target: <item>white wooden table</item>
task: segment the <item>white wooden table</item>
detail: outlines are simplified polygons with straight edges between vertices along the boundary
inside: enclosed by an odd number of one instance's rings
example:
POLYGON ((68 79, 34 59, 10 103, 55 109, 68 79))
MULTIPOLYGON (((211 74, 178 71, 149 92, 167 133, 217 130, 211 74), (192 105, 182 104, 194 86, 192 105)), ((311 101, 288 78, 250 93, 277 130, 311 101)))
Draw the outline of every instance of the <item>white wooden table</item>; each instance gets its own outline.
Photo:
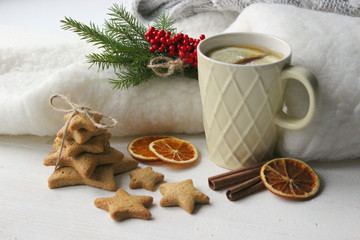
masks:
MULTIPOLYGON (((162 196, 157 187, 155 193, 142 189, 130 190, 128 186, 130 179, 128 172, 117 176, 116 181, 120 187, 134 195, 148 195, 154 198, 153 204, 149 209, 153 215, 151 220, 130 219, 119 222, 112 220, 106 211, 96 208, 93 203, 96 198, 101 197, 114 196, 113 192, 86 186, 75 186, 49 190, 46 181, 54 169, 42 165, 42 160, 52 148, 53 137, 17 136, 0 136, 0 239, 147 239, 360 239, 360 192, 359 188, 360 178, 360 161, 322 162, 309 162, 318 173, 322 184, 320 195, 309 201, 291 201, 283 199, 265 190, 234 202, 227 200, 224 191, 212 191, 207 184, 207 177, 227 171, 212 163, 207 157, 205 139, 203 135, 179 135, 178 137, 188 140, 197 146, 201 154, 201 160, 192 167, 184 169, 173 168, 165 165, 152 165, 153 169, 164 174, 166 182, 174 182, 192 178, 195 186, 210 197, 210 205, 197 205, 193 214, 189 214, 179 207, 160 208, 159 202, 162 196)), ((132 138, 111 138, 111 145, 128 155, 125 148, 132 138)), ((139 167, 147 166, 140 163, 139 167)))
MULTIPOLYGON (((189 136, 179 136, 194 143, 199 149, 201 156, 200 161, 192 167, 185 169, 177 169, 162 165, 153 165, 154 170, 165 174, 165 182, 174 182, 191 178, 197 188, 210 197, 210 205, 198 205, 193 214, 189 214, 179 207, 164 208, 159 206, 161 195, 158 190, 152 192, 142 189, 130 190, 128 186, 130 179, 127 173, 117 176, 116 181, 120 187, 132 194, 153 196, 154 202, 150 209, 153 218, 148 221, 133 219, 117 222, 113 221, 106 211, 96 208, 93 203, 97 197, 114 196, 113 192, 85 186, 76 186, 50 190, 47 186, 47 180, 54 168, 43 166, 42 160, 52 148, 53 137, 17 136, 0 136, 0 239, 133 239, 298 239, 360 239, 360 161, 348 160, 337 162, 314 162, 309 164, 318 172, 322 182, 321 192, 315 199, 303 202, 285 200, 265 190, 241 200, 234 202, 227 201, 224 190, 215 192, 209 189, 206 178, 227 171, 212 163, 207 156, 205 140, 203 135, 189 136)), ((77 20, 102 24, 108 8, 116 1, 78 0, 49 1, 45 0, 1 0, 0 5, 0 24, 35 28, 33 29, 59 30, 59 20, 66 16, 76 16, 77 20)), ((111 138, 111 145, 127 154, 126 147, 132 138, 111 138)), ((146 167, 141 163, 139 167, 146 167)))

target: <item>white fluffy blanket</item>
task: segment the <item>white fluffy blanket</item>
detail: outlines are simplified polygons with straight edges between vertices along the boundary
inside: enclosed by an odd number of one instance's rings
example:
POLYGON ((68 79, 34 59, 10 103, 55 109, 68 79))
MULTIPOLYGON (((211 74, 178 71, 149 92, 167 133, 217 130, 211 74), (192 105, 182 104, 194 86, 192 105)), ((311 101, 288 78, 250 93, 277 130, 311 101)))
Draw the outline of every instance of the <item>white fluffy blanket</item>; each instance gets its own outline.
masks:
MULTIPOLYGON (((73 33, 65 32, 44 32, 0 26, 0 134, 20 134, 53 135, 63 126, 62 115, 49 107, 48 100, 51 95, 57 93, 68 95, 75 102, 82 103, 117 119, 121 124, 111 132, 116 136, 158 133, 196 133, 203 132, 200 96, 197 81, 183 78, 172 78, 157 80, 123 91, 113 90, 107 78, 115 77, 111 70, 97 72, 97 68, 88 69, 89 65, 85 61, 84 55, 95 49, 83 42, 73 33)), ((338 160, 360 156, 359 140, 360 136, 360 18, 307 10, 291 6, 279 5, 256 4, 246 8, 226 31, 244 31, 268 33, 284 38, 294 47, 293 63, 303 65, 315 73, 319 79, 322 96, 322 106, 315 120, 307 128, 297 131, 282 130, 278 147, 280 155, 297 157, 306 160, 316 159, 323 160, 338 160)), ((210 35, 224 30, 234 19, 234 13, 227 15, 223 13, 205 12, 179 21, 177 24, 180 29, 193 35, 203 33, 210 35)), ((290 82, 287 100, 290 112, 294 114, 303 114, 306 109, 307 99, 301 87, 295 82, 290 82)))

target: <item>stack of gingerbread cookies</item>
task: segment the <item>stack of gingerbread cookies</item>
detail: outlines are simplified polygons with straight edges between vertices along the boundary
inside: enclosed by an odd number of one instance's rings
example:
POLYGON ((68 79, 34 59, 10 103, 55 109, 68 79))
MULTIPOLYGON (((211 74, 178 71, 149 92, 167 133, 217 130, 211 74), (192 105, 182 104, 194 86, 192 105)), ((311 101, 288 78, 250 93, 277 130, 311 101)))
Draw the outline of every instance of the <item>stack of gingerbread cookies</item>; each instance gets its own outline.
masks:
MULTIPOLYGON (((62 147, 61 155, 57 167, 48 180, 48 184, 49 188, 57 188, 67 186, 83 184, 104 189, 114 191, 118 189, 117 185, 114 179, 114 175, 132 170, 137 167, 138 163, 136 160, 125 156, 121 152, 110 146, 109 140, 111 136, 110 132, 106 129, 96 127, 86 115, 77 113, 73 117, 69 114, 64 116, 65 122, 71 117, 64 139, 65 126, 59 131, 54 141, 53 146, 56 151, 50 152, 43 161, 45 166, 55 166, 58 159, 62 147)), ((91 114, 92 119, 98 123, 101 121, 101 115, 95 114, 91 114)))

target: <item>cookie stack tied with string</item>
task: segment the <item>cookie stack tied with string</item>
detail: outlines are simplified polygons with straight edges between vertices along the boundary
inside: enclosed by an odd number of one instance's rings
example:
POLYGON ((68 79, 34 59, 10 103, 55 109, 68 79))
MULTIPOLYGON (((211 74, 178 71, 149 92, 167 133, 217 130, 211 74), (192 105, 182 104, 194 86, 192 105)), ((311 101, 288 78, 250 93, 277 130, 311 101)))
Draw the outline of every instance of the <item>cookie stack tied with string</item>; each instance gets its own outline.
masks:
POLYGON ((70 102, 67 97, 60 95, 55 95, 50 98, 50 103, 53 108, 58 111, 67 112, 64 118, 66 122, 65 126, 58 132, 53 144, 55 151, 51 152, 44 158, 43 162, 45 166, 55 166, 55 170, 49 178, 48 183, 49 189, 75 185, 87 185, 107 190, 114 191, 118 189, 117 185, 114 179, 114 175, 129 171, 137 167, 138 162, 131 158, 127 157, 121 152, 111 147, 109 141, 111 134, 107 129, 113 127, 117 124, 116 120, 110 117, 70 102), (54 107, 53 100, 56 98, 60 98, 70 105, 71 109, 62 109, 54 107), (111 124, 107 125, 100 122, 104 118, 110 120, 111 124))

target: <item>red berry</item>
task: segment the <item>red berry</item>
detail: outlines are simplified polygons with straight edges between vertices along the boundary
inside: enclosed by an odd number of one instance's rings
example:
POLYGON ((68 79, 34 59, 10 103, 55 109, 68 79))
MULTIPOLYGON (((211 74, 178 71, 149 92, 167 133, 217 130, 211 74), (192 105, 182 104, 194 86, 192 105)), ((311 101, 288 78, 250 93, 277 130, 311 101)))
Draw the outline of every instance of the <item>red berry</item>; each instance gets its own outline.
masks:
POLYGON ((158 48, 159 53, 160 52, 162 52, 166 49, 165 48, 161 46, 161 47, 158 48))
POLYGON ((162 28, 158 33, 158 34, 160 37, 165 36, 165 32, 162 28))
POLYGON ((152 38, 148 37, 146 38, 147 42, 150 42, 152 40, 150 39, 152 38))
POLYGON ((189 43, 190 42, 186 39, 184 39, 182 43, 184 45, 188 45, 189 43))
POLYGON ((186 48, 189 52, 190 51, 194 48, 190 45, 187 45, 186 48))
POLYGON ((161 37, 160 40, 161 43, 165 43, 166 41, 167 40, 163 37, 161 37))
POLYGON ((157 35, 154 39, 155 42, 159 42, 160 41, 160 37, 157 35))
POLYGON ((179 57, 184 58, 186 55, 184 51, 179 51, 179 57))
POLYGON ((155 50, 159 49, 158 48, 158 46, 154 44, 155 45, 150 46, 155 50))
POLYGON ((174 51, 175 50, 175 46, 174 45, 170 45, 169 48, 170 51, 174 51))
POLYGON ((202 40, 204 40, 205 39, 205 35, 203 34, 201 34, 199 38, 202 40))
POLYGON ((189 39, 189 36, 188 35, 184 35, 184 39, 187 40, 189 39))
POLYGON ((150 39, 151 46, 152 45, 153 45, 157 42, 153 39, 150 39))
POLYGON ((149 31, 150 32, 154 31, 156 29, 152 26, 150 26, 149 31))
POLYGON ((154 52, 156 50, 152 47, 150 47, 149 50, 150 52, 154 52))
POLYGON ((166 39, 166 43, 165 41, 166 45, 171 45, 172 43, 172 41, 170 39, 166 39))
POLYGON ((167 31, 165 35, 166 38, 170 38, 171 36, 171 32, 169 31, 167 31))

